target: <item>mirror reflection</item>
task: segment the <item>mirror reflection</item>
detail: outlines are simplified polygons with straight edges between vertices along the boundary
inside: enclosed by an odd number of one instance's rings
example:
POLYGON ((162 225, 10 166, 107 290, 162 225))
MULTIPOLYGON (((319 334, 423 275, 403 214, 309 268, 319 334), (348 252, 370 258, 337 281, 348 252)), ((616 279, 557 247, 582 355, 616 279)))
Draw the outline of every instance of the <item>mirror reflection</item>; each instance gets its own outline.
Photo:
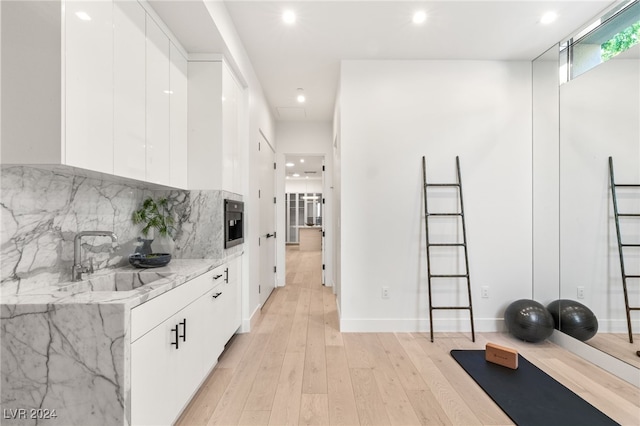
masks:
MULTIPOLYGON (((640 184, 640 46, 636 46, 560 86, 560 267, 561 299, 574 300, 588 307, 598 319, 598 333, 586 343, 640 368, 640 358, 636 353, 640 348, 640 312, 631 312, 634 344, 629 340, 621 266, 609 173, 609 156, 613 160, 616 183, 640 184)), ((640 213, 640 188, 622 187, 616 189, 619 212, 640 213)), ((620 218, 621 241, 626 244, 640 244, 640 217, 626 216, 620 218)), ((640 247, 629 246, 624 249, 623 259, 627 274, 640 275, 640 247)), ((632 282, 628 280, 628 300, 630 306, 640 306, 640 281, 632 282)))
POLYGON ((554 305, 560 321, 563 332, 586 344, 640 369, 640 311, 626 309, 640 306, 640 280, 633 277, 640 274, 640 216, 631 216, 640 213, 640 187, 615 186, 618 212, 618 228, 616 224, 609 159, 613 168, 616 184, 640 184, 640 45, 640 1, 620 3, 617 11, 611 11, 566 42, 554 46, 532 62, 533 99, 533 212, 534 298, 552 309, 554 305), (627 294, 623 287, 623 275, 627 275, 627 294), (633 331, 630 336, 627 318, 633 331))

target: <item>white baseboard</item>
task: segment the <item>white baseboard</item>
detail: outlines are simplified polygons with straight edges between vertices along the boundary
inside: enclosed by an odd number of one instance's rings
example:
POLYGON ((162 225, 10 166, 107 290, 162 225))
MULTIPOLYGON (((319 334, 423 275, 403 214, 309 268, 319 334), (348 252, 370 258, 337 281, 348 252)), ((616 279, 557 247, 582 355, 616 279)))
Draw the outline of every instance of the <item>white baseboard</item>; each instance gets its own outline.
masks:
MULTIPOLYGON (((340 318, 340 332, 429 332, 429 320, 425 318, 407 319, 350 319, 340 318)), ((470 320, 453 319, 436 319, 434 322, 434 332, 471 332, 470 320)), ((501 332, 505 331, 504 318, 475 318, 474 325, 475 331, 480 332, 501 332)))
POLYGON ((255 323, 259 318, 261 314, 261 311, 262 305, 258 305, 253 312, 249 318, 244 318, 241 325, 240 329, 240 333, 246 333, 250 332, 255 323))
MULTIPOLYGON (((598 319, 598 333, 628 333, 628 328, 627 324, 626 319, 612 319, 602 320, 598 319)), ((632 319, 631 323, 632 325, 632 330, 640 330, 640 320, 636 319, 632 319)))

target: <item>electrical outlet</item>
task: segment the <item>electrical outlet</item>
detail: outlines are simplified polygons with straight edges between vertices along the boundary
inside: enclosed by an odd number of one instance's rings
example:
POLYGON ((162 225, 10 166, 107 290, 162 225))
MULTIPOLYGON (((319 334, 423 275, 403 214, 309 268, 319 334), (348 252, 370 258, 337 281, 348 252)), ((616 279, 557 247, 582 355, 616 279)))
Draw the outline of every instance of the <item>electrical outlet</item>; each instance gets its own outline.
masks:
POLYGON ((385 299, 389 299, 389 287, 382 287, 382 298, 385 299))
POLYGON ((580 299, 584 299, 585 295, 584 293, 585 289, 584 287, 577 287, 577 298, 580 299))
POLYGON ((481 288, 481 297, 484 298, 489 298, 489 288, 488 286, 484 286, 482 287, 481 288))

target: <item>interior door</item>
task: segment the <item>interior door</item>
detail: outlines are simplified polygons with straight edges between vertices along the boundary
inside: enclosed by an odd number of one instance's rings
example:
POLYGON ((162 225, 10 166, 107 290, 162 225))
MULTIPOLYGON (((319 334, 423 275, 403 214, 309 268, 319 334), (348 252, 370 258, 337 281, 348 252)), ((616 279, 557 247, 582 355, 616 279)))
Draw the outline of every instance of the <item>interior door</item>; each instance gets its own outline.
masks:
POLYGON ((274 200, 275 192, 275 168, 274 151, 269 143, 261 132, 258 147, 259 151, 260 165, 259 200, 260 210, 260 226, 259 243, 260 265, 260 280, 259 284, 260 302, 263 306, 275 287, 276 243, 275 245, 276 229, 275 213, 276 205, 274 200))

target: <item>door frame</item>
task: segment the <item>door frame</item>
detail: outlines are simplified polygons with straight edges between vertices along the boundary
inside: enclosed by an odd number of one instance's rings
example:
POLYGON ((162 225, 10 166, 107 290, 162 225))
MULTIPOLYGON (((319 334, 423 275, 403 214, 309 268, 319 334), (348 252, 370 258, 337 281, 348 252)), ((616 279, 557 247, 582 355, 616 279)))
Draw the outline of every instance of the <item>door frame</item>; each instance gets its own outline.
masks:
POLYGON ((305 152, 292 152, 283 153, 279 152, 276 153, 276 188, 277 206, 276 210, 277 232, 283 237, 276 240, 277 252, 277 265, 276 286, 281 287, 285 285, 286 279, 286 222, 285 201, 286 167, 285 165, 287 156, 295 156, 318 157, 322 159, 324 169, 322 173, 322 196, 324 201, 322 209, 323 210, 322 223, 323 236, 322 253, 322 260, 324 267, 322 271, 322 284, 331 286, 331 280, 327 280, 327 262, 330 256, 333 251, 325 244, 330 240, 325 237, 330 231, 332 221, 327 212, 332 213, 328 207, 331 197, 329 184, 330 180, 327 179, 327 173, 331 172, 327 168, 327 154, 323 153, 305 152))

